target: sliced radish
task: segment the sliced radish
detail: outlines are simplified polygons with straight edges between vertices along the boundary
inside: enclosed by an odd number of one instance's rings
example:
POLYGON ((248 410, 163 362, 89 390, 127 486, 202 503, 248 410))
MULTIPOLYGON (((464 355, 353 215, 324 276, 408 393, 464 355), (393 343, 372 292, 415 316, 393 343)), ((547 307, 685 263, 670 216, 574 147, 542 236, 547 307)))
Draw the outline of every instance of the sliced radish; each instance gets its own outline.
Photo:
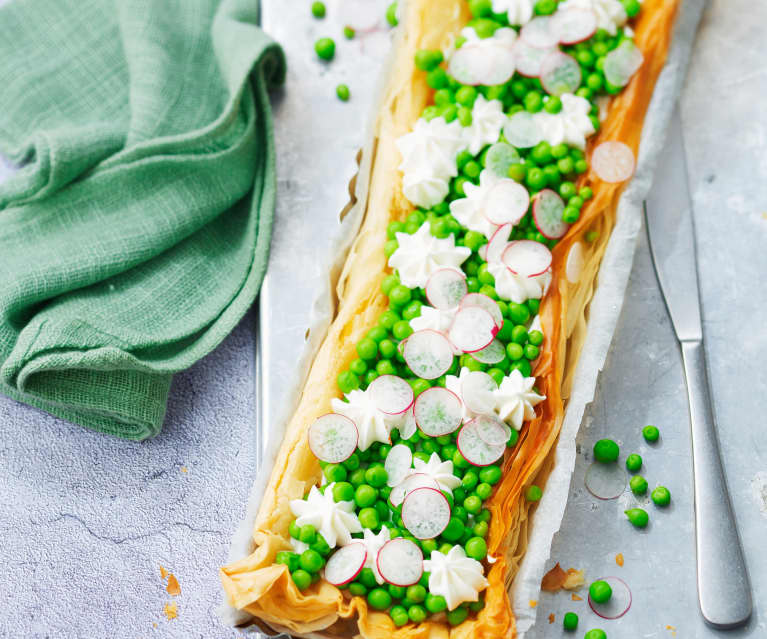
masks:
POLYGON ((553 47, 551 48, 539 48, 532 46, 520 38, 514 45, 514 50, 516 70, 519 74, 528 77, 537 77, 540 75, 542 66, 544 59, 557 49, 553 47))
POLYGON ((520 29, 520 39, 530 46, 541 49, 549 49, 557 45, 559 41, 559 34, 552 28, 553 24, 553 19, 548 16, 537 16, 531 20, 520 29))
POLYGON ((585 484, 590 493, 599 499, 604 500, 614 499, 620 496, 625 490, 627 482, 627 474, 620 464, 614 463, 608 463, 594 462, 587 470, 585 477, 585 484))
POLYGON ((494 339, 487 347, 473 353, 472 357, 481 363, 491 365, 503 361, 506 352, 503 343, 497 339, 494 339))
POLYGON ((496 326, 500 329, 503 324, 503 316, 501 310, 496 301, 486 295, 479 293, 470 293, 463 297, 460 304, 461 309, 475 306, 483 309, 491 315, 496 326))
POLYGON ((607 183, 617 183, 627 180, 633 175, 635 167, 635 159, 633 151, 626 144, 616 141, 608 141, 600 144, 593 150, 591 158, 591 165, 598 177, 607 183))
POLYGON ((498 142, 489 147, 485 155, 485 166, 497 176, 506 178, 509 177, 509 169, 513 164, 517 164, 521 162, 521 157, 516 149, 510 144, 503 142, 498 142))
POLYGON ((403 444, 397 444, 390 449, 385 461, 384 466, 387 473, 387 486, 393 488, 403 482, 408 476, 411 470, 413 458, 413 454, 410 448, 403 444))
POLYGON ((564 236, 570 225, 562 220, 565 204, 562 198, 554 191, 550 189, 544 189, 537 194, 533 203, 533 217, 535 225, 544 237, 551 239, 558 239, 564 236))
POLYGON ((463 408, 461 400, 456 394, 445 388, 435 386, 424 391, 417 398, 414 407, 414 413, 417 424, 421 431, 431 437, 437 437, 454 432, 460 425, 462 420, 463 408))
POLYGON ((601 580, 607 582, 610 586, 612 590, 612 594, 609 600, 603 603, 597 603, 589 596, 588 601, 591 608, 599 617, 611 620, 619 618, 623 616, 630 609, 632 601, 632 595, 628 586, 622 579, 612 576, 607 577, 602 577, 601 580))
POLYGON ((474 413, 483 414, 493 414, 495 405, 495 397, 494 393, 498 387, 493 378, 486 373, 481 371, 472 371, 462 376, 461 383, 461 394, 464 402, 467 408, 474 413))
POLYGON ((462 456, 471 464, 477 466, 486 466, 491 464, 500 459, 503 455, 506 448, 505 443, 496 445, 489 444, 480 437, 479 430, 477 426, 476 420, 472 420, 463 426, 458 435, 456 440, 456 444, 462 456))
POLYGON ((318 459, 330 463, 341 463, 350 457, 356 449, 358 442, 358 430, 353 421, 346 416, 334 413, 329 413, 316 419, 308 429, 308 441, 310 449, 318 459))
MULTIPOLYGON (((456 314, 448 333, 449 340, 459 349, 466 353, 474 352, 482 349, 490 344, 499 330, 491 314, 487 311, 477 306, 468 306, 460 309, 456 314)), ((448 367, 443 372, 447 371, 448 367)))
POLYGON ((407 364, 416 376, 425 379, 435 379, 447 372, 453 362, 453 351, 451 343, 442 333, 429 329, 423 329, 412 334, 406 339, 402 354, 407 364))
POLYGON ((406 587, 417 583, 423 574, 423 553, 417 544, 411 540, 403 538, 395 538, 385 543, 380 549, 376 560, 378 571, 385 581, 395 586, 406 587))
POLYGON ((368 392, 370 393, 374 403, 379 410, 384 413, 390 415, 398 415, 403 413, 413 405, 414 397, 413 389, 407 381, 395 375, 382 375, 374 380, 368 387, 368 392))
POLYGON ((583 249, 583 245, 579 242, 574 242, 568 253, 565 269, 567 280, 572 283, 576 283, 580 276, 584 264, 583 249))
POLYGON ((519 148, 529 148, 538 144, 543 138, 543 134, 533 115, 526 111, 518 111, 511 116, 505 123, 503 131, 505 137, 512 146, 519 148))
POLYGON ((445 268, 435 271, 429 278, 425 287, 425 294, 430 304, 435 308, 442 310, 449 310, 457 307, 461 300, 468 290, 466 282, 466 277, 464 273, 455 269, 449 268, 445 268))
POLYGON ((417 427, 414 416, 413 412, 414 411, 410 410, 405 413, 402 425, 399 428, 399 432, 400 436, 404 439, 408 439, 413 436, 417 429, 417 427))
POLYGON ((568 9, 557 11, 552 17, 550 28, 557 35, 559 42, 566 45, 575 44, 587 40, 595 33, 598 23, 597 15, 593 9, 572 7, 568 9))
POLYGON ((449 62, 447 71, 453 78, 462 84, 471 85, 491 85, 504 84, 513 76, 515 67, 513 47, 500 43, 494 45, 486 43, 468 43, 453 53, 449 62))
POLYGON ((493 224, 500 225, 508 223, 516 226, 524 216, 530 205, 530 194, 524 186, 508 178, 502 178, 489 190, 484 199, 483 206, 483 215, 493 224))
POLYGON ((531 240, 519 240, 509 245, 504 252, 502 258, 503 263, 515 274, 530 277, 541 275, 546 272, 551 265, 552 259, 551 251, 542 243, 531 240))
POLYGON ((448 499, 436 488, 419 488, 410 492, 404 499, 401 516, 406 529, 417 539, 432 539, 442 533, 449 523, 451 511, 448 499))
POLYGON ((509 243, 509 238, 513 229, 512 224, 505 224, 500 226, 489 240, 484 258, 489 263, 500 262, 503 254, 509 243))
POLYGON ((353 542, 338 549, 330 556, 324 569, 324 579, 335 586, 342 586, 352 581, 358 576, 365 564, 367 557, 367 550, 365 545, 360 542, 353 542))
POLYGON ((474 420, 479 437, 486 443, 491 446, 496 446, 505 445, 508 441, 511 434, 511 428, 497 417, 493 415, 480 415, 474 420))
POLYGON ((541 66, 540 78, 543 88, 551 95, 560 96, 566 93, 574 93, 580 85, 582 77, 580 65, 574 58, 560 51, 555 51, 547 56, 541 66))
POLYGON ((644 59, 642 52, 632 41, 627 40, 606 55, 604 65, 604 72, 606 80, 616 86, 622 87, 627 85, 631 78, 639 69, 643 63, 644 59))
POLYGON ((426 488, 439 489, 439 484, 430 476, 423 473, 411 473, 405 480, 393 488, 390 494, 389 500, 394 507, 398 506, 403 503, 406 496, 415 489, 426 488))

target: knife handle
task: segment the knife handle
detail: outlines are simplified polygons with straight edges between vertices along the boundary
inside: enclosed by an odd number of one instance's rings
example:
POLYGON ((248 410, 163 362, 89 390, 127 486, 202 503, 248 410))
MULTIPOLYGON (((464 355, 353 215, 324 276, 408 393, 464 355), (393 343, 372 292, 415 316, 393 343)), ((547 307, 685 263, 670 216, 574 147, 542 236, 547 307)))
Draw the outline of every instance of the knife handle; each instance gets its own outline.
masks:
POLYGON ((697 583, 700 608, 706 622, 716 628, 725 629, 743 626, 751 615, 752 601, 747 570, 722 466, 713 412, 704 350, 702 341, 685 341, 681 343, 689 402, 693 458, 697 566, 697 583))

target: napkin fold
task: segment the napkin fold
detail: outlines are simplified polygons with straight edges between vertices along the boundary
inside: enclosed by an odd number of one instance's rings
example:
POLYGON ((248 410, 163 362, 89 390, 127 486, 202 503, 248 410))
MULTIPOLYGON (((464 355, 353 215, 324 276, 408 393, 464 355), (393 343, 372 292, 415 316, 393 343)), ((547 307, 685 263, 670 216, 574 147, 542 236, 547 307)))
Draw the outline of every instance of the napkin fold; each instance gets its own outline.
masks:
POLYGON ((0 186, 0 393, 92 429, 135 440, 154 436, 161 430, 172 374, 189 366, 210 351, 229 333, 255 299, 266 267, 275 198, 274 144, 267 89, 283 82, 286 68, 282 50, 258 28, 258 2, 249 0, 14 0, 0 8, 0 151, 22 167, 0 186))

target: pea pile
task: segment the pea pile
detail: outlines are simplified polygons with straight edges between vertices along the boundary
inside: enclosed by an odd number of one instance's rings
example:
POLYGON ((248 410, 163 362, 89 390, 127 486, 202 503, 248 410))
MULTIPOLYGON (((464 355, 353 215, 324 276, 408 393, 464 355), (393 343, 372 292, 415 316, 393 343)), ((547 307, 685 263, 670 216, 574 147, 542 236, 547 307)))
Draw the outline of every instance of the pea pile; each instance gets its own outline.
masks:
MULTIPOLYGON (((460 544, 468 557, 481 561, 487 560, 487 536, 492 512, 485 505, 502 476, 501 463, 483 467, 472 466, 460 453, 456 444, 457 432, 433 438, 418 430, 406 440, 394 428, 390 443, 375 443, 338 464, 320 463, 326 483, 318 489, 323 492, 331 486, 334 501, 353 502, 361 526, 376 533, 387 527, 391 538, 404 537, 419 545, 426 558, 434 551, 446 552, 460 544), (451 461, 460 485, 451 492, 443 491, 451 509, 450 523, 437 538, 418 540, 407 531, 401 516, 401 506, 392 506, 384 462, 394 444, 404 444, 425 464, 435 454, 443 461, 451 461)), ((479 249, 488 242, 483 234, 464 228, 450 213, 450 201, 464 197, 466 183, 478 184, 481 171, 488 166, 488 146, 475 155, 463 150, 456 157, 458 175, 451 180, 447 198, 429 209, 416 208, 403 220, 389 223, 383 251, 388 258, 398 249, 397 233, 414 234, 426 222, 436 238, 453 237, 456 245, 469 248, 472 254, 462 265, 469 293, 483 293, 497 302, 504 320, 497 337, 506 350, 502 361, 488 366, 468 354, 456 356, 446 374, 435 380, 420 379, 409 368, 397 346, 414 332, 409 322, 418 317, 427 301, 424 290, 403 285, 396 271, 383 280, 381 287, 389 302, 377 323, 356 345, 356 357, 336 380, 342 394, 365 389, 381 375, 396 375, 408 381, 416 396, 433 386, 446 387, 446 375, 458 375, 462 368, 485 372, 498 384, 514 370, 529 378, 545 337, 530 325, 539 311, 540 299, 517 303, 499 298, 494 279, 479 249)), ((415 54, 415 66, 426 74, 427 84, 434 90, 433 102, 422 111, 426 121, 438 117, 468 126, 472 123, 472 107, 480 94, 488 100, 500 100, 507 116, 521 111, 558 113, 563 107, 560 98, 545 93, 539 80, 515 74, 505 85, 468 87, 448 75, 442 52, 425 50, 415 54)), ((577 178, 589 169, 585 154, 578 148, 541 142, 530 149, 515 149, 507 177, 525 185, 532 196, 546 188, 556 190, 566 203, 562 219, 569 224, 578 220, 583 204, 594 195, 588 186, 576 186, 577 178)), ((352 582, 342 587, 354 596, 365 597, 371 609, 387 611, 395 626, 424 621, 429 615, 445 612, 449 623, 456 626, 484 606, 483 598, 448 611, 444 596, 429 592, 429 573, 424 573, 418 584, 404 587, 378 583, 373 571, 366 566, 352 582)), ((631 37, 622 29, 613 37, 600 29, 588 41, 562 49, 574 57, 582 69, 583 84, 575 93, 592 102, 590 117, 596 131, 599 127, 597 97, 620 91, 606 82, 603 71, 605 55, 631 37)), ((276 563, 287 565, 296 586, 303 591, 320 578, 320 573, 333 549, 312 525, 299 526, 295 521, 290 526, 290 537, 309 546, 301 553, 286 551, 277 553, 276 563)), ((498 29, 509 25, 505 14, 493 14, 491 0, 470 0, 471 25, 481 39, 489 37, 498 29)), ((540 242, 551 248, 557 243, 538 232, 530 209, 512 231, 511 240, 524 239, 540 242)), ((325 37, 314 46, 319 57, 328 60, 334 56, 335 42, 325 37)), ((539 0, 534 7, 537 15, 549 15, 557 9, 557 0, 539 0)), ((537 485, 526 486, 525 498, 535 503, 543 493, 537 485)), ((622 0, 628 15, 633 17, 640 8, 636 0, 622 0)), ((324 4, 315 2, 311 10, 318 19, 325 16, 324 4)), ((512 449, 518 442, 519 433, 512 429, 507 446, 512 449)), ((348 87, 339 87, 338 98, 349 99, 348 87)), ((585 240, 594 241, 596 234, 586 233, 585 240)))

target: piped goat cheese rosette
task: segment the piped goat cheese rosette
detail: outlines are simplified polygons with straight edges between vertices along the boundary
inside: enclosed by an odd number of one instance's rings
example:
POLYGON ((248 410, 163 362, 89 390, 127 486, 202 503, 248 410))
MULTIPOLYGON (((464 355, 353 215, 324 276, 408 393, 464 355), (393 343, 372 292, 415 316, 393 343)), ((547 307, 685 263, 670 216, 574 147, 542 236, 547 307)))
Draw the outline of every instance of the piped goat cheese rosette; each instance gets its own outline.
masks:
POLYGON ((276 463, 256 522, 254 554, 221 570, 229 600, 273 629, 297 635, 422 638, 514 637, 516 619, 506 590, 524 553, 536 502, 524 497, 543 490, 566 404, 566 380, 574 369, 587 326, 584 319, 623 184, 633 176, 639 133, 651 90, 666 54, 676 1, 664 0, 524 0, 412 0, 405 6, 392 75, 379 122, 366 217, 344 277, 339 312, 315 361, 276 463))

